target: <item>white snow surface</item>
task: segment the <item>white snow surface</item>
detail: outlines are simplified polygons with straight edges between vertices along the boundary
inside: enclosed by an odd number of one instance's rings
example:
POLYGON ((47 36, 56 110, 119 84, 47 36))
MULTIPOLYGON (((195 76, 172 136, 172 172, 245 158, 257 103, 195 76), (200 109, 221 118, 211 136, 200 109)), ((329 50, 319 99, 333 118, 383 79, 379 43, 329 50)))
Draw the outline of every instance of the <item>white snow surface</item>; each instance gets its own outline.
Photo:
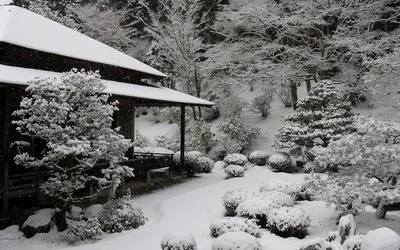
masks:
POLYGON ((362 245, 362 250, 399 250, 400 248, 400 237, 397 233, 390 229, 386 227, 382 228, 380 228, 369 232, 363 237, 361 245, 362 245))
POLYGON ((167 77, 165 74, 111 47, 84 35, 61 24, 46 18, 28 10, 15 6, 4 6, 0 8, 0 41, 5 42, 24 47, 41 51, 74 58, 95 62, 116 66, 163 77, 167 77))
POLYGON ((88 219, 94 217, 98 217, 100 213, 103 209, 103 206, 100 204, 94 204, 85 209, 85 211, 83 217, 84 219, 88 219))
POLYGON ((37 211, 33 214, 34 215, 29 216, 27 220, 23 223, 22 227, 26 226, 27 225, 31 226, 35 228, 41 227, 49 224, 51 221, 55 214, 55 210, 53 209, 42 209, 37 211))
MULTIPOLYGON (((147 86, 128 83, 105 80, 101 80, 107 88, 103 92, 111 94, 139 98, 153 100, 158 100, 168 102, 188 104, 211 106, 215 104, 214 103, 168 88, 152 86, 147 86)), ((58 78, 62 76, 62 73, 17 67, 2 65, 0 63, 0 82, 21 85, 28 85, 29 82, 37 78, 58 78)), ((1 28, 1 14, 0 16, 0 30, 1 28)))
POLYGON ((263 249, 259 241, 253 236, 247 233, 241 232, 228 232, 218 237, 214 243, 213 244, 211 249, 214 250, 261 250, 263 249))

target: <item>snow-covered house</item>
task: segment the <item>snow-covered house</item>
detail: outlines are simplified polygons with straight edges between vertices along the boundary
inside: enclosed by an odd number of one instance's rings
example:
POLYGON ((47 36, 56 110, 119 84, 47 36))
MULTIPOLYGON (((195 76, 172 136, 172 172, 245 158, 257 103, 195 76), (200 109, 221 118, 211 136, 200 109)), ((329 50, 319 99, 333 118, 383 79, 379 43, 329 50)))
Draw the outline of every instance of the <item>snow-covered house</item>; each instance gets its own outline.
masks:
MULTIPOLYGON (((0 115, 1 119, 0 124, 0 194, 1 201, 0 214, 0 222, 7 219, 13 199, 34 195, 37 191, 41 176, 38 172, 30 173, 21 166, 14 166, 13 159, 14 152, 9 146, 11 142, 17 140, 20 136, 11 125, 11 113, 18 108, 25 86, 36 77, 50 77, 59 76, 63 72, 69 71, 73 68, 99 71, 105 83, 107 92, 120 102, 119 110, 115 116, 115 125, 121 127, 121 133, 127 137, 133 139, 134 129, 135 107, 144 106, 181 106, 181 117, 184 117, 185 106, 212 106, 213 103, 167 88, 151 86, 142 82, 142 79, 149 78, 157 80, 167 76, 163 73, 113 48, 57 23, 23 8, 7 6, 0 6, 0 115)), ((31 153, 35 153, 42 145, 32 142, 31 153)), ((184 118, 181 130, 181 135, 184 139, 184 118)), ((183 143, 181 149, 185 149, 183 143)))

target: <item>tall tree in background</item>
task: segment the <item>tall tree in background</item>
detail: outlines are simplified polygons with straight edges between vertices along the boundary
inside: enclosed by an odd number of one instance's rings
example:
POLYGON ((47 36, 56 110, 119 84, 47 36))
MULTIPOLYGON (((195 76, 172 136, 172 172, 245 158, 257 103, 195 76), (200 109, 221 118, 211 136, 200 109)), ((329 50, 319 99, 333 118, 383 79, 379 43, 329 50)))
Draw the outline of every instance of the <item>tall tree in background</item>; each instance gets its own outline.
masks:
POLYGON ((222 10, 221 0, 197 0, 195 4, 196 6, 194 22, 197 26, 197 28, 199 35, 202 39, 204 43, 213 43, 217 41, 216 34, 213 29, 213 26, 216 20, 217 13, 222 10))

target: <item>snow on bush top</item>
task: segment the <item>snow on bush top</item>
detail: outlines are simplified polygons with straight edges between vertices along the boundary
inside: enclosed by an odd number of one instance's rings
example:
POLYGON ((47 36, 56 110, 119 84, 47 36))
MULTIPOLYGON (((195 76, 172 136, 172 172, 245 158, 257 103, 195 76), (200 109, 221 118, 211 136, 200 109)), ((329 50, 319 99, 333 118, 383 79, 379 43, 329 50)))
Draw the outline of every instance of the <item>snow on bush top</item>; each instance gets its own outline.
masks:
POLYGON ((254 217, 257 215, 269 215, 269 214, 273 209, 278 208, 281 206, 274 201, 266 199, 262 199, 259 197, 254 197, 249 199, 248 199, 239 204, 239 205, 236 210, 237 215, 243 217, 249 216, 254 217))
POLYGON ((269 164, 273 164, 278 165, 291 163, 291 161, 290 156, 288 156, 282 153, 275 153, 271 155, 269 159, 269 164))
MULTIPOLYGON (((185 161, 195 161, 199 159, 199 158, 203 156, 202 152, 196 151, 185 152, 185 161)), ((174 162, 180 162, 180 153, 179 151, 175 153, 173 157, 174 162)))
POLYGON ((249 161, 254 164, 260 164, 264 165, 265 164, 268 157, 268 154, 264 151, 253 151, 249 156, 249 161))
POLYGON ((247 197, 247 192, 240 189, 234 189, 226 192, 225 193, 222 198, 223 205, 226 206, 229 204, 236 203, 234 204, 239 204, 244 201, 247 197))
POLYGON ((216 237, 218 237, 223 234, 229 232, 244 232, 252 235, 255 237, 260 238, 261 236, 261 232, 259 226, 252 220, 236 217, 224 217, 226 218, 219 219, 213 222, 210 226, 211 236, 215 238, 216 237))
POLYGON ((206 173, 210 173, 214 167, 215 165, 215 163, 211 158, 202 156, 198 160, 201 166, 201 172, 206 173))
POLYGON ((361 249, 361 245, 362 241, 365 236, 363 235, 354 235, 352 236, 351 236, 344 241, 343 245, 342 245, 344 249, 356 250, 360 250, 361 249))
POLYGON ((288 207, 293 207, 294 205, 294 201, 291 195, 282 192, 276 191, 269 191, 267 192, 263 192, 258 196, 262 199, 268 199, 276 203, 281 207, 285 206, 288 207))
POLYGON ((343 248, 339 245, 337 245, 333 243, 325 241, 326 240, 320 237, 319 237, 314 239, 313 239, 301 245, 299 250, 319 249, 323 250, 327 249, 336 250, 343 250, 343 248))
POLYGON ((279 179, 281 180, 277 180, 265 181, 260 187, 260 192, 277 191, 285 193, 290 195, 295 199, 301 190, 304 184, 300 183, 296 183, 283 179, 279 179))
POLYGON ((386 227, 382 227, 384 228, 379 228, 375 230, 369 231, 362 240, 361 245, 363 250, 398 250, 400 247, 400 237, 397 233, 390 229, 386 227))
POLYGON ((307 228, 310 224, 311 221, 308 215, 303 209, 294 207, 283 207, 274 209, 270 212, 270 216, 268 218, 268 224, 277 228, 281 231, 285 231, 294 228, 307 228))
POLYGON ((229 166, 225 168, 225 172, 227 176, 227 178, 238 177, 243 177, 245 170, 242 166, 236 165, 229 165, 229 166))
POLYGON ((247 157, 245 155, 241 154, 234 153, 236 154, 229 154, 222 160, 228 165, 237 165, 244 166, 248 161, 247 157))
POLYGON ((184 233, 172 233, 174 234, 169 234, 163 237, 161 241, 161 246, 162 250, 196 250, 197 248, 197 244, 193 235, 192 234, 184 233))
POLYGON ((229 232, 220 236, 216 239, 212 245, 212 246, 211 250, 262 250, 262 247, 259 241, 253 236, 249 234, 242 232, 229 232))

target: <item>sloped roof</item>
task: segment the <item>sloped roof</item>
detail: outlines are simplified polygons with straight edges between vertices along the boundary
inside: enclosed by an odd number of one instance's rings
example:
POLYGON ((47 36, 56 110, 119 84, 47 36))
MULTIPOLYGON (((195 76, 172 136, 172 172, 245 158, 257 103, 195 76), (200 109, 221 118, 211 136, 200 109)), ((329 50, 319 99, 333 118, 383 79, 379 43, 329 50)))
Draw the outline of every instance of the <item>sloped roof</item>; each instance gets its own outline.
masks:
POLYGON ((5 42, 27 48, 54 54, 120 67, 166 78, 165 74, 111 47, 84 35, 63 25, 25 9, 15 6, 6 5, 0 7, 0 42, 5 42))
MULTIPOLYGON (((167 88, 138 85, 134 84, 104 80, 102 80, 106 87, 105 92, 111 94, 156 101, 166 102, 173 104, 181 104, 197 106, 213 106, 214 103, 195 97, 188 95, 184 93, 167 88)), ((61 77, 62 73, 61 73, 16 67, 1 65, 0 63, 0 83, 4 83, 22 85, 28 85, 30 81, 31 81, 38 77, 43 78, 61 77)))

